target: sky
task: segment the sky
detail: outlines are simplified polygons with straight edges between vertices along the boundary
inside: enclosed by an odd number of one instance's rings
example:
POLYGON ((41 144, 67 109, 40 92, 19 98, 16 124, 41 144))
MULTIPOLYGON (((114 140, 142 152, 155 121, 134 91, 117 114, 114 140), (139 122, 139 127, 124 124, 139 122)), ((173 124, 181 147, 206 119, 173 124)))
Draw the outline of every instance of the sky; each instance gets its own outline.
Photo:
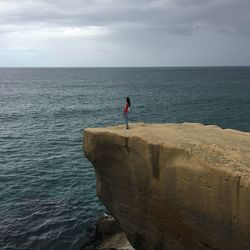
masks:
POLYGON ((193 66, 245 66, 250 65, 250 0, 244 0, 66 0, 0 0, 0 67, 108 67, 193 66))

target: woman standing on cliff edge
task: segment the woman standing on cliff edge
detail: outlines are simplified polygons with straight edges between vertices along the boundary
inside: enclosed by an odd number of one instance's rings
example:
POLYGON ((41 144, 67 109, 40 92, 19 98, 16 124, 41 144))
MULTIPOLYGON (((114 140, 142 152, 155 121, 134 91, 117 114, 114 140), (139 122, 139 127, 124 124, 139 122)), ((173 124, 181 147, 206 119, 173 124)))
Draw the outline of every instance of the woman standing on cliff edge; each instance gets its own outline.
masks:
POLYGON ((126 103, 124 108, 124 112, 123 112, 125 119, 126 129, 129 129, 128 120, 128 113, 130 109, 130 98, 128 97, 126 97, 126 103))

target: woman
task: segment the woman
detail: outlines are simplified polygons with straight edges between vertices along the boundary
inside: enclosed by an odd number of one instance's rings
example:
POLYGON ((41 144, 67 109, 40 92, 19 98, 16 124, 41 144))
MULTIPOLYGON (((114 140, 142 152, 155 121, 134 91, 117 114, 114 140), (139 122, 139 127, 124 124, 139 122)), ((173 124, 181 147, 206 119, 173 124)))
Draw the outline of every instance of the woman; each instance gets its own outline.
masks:
POLYGON ((123 112, 125 119, 126 129, 129 129, 128 122, 128 113, 130 109, 130 98, 128 97, 126 97, 126 103, 124 109, 124 114, 123 112))

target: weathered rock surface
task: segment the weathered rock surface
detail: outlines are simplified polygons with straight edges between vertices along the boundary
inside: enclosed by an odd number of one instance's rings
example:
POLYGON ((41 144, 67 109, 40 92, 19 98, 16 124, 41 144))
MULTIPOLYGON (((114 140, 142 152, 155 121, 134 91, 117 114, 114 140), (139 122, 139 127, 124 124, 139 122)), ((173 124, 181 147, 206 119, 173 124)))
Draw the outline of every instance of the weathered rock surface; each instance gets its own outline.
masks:
POLYGON ((128 240, 126 235, 122 230, 119 224, 115 219, 115 218, 109 215, 104 215, 103 217, 99 218, 99 219, 96 224, 96 235, 97 239, 101 242, 97 249, 100 250, 135 250, 131 245, 128 240))
POLYGON ((120 226, 113 216, 109 215, 105 215, 103 216, 97 220, 96 224, 96 228, 95 232, 96 238, 102 241, 106 238, 107 238, 114 235, 114 234, 121 233, 122 231, 120 226))
POLYGON ((97 194, 109 211, 119 222, 122 228, 126 232, 131 243, 137 250, 186 249, 218 249, 222 250, 237 249, 245 250, 250 249, 250 133, 224 129, 214 126, 205 126, 193 123, 159 125, 131 124, 131 130, 124 130, 124 126, 85 129, 84 138, 84 151, 86 156, 94 165, 97 183, 97 194))

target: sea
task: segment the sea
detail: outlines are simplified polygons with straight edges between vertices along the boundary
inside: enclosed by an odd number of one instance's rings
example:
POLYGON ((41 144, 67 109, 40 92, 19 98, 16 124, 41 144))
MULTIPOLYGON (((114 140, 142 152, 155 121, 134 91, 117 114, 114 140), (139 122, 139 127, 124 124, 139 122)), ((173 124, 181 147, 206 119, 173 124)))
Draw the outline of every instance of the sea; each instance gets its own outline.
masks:
POLYGON ((123 109, 127 95, 131 100, 131 111, 129 117, 130 122, 161 123, 174 123, 191 122, 217 125, 223 128, 229 128, 250 132, 250 67, 215 67, 159 68, 0 68, 0 249, 51 249, 60 250, 77 249, 96 249, 96 243, 94 239, 95 221, 107 211, 95 194, 95 174, 90 162, 85 158, 82 150, 83 132, 84 128, 124 124, 123 109))

